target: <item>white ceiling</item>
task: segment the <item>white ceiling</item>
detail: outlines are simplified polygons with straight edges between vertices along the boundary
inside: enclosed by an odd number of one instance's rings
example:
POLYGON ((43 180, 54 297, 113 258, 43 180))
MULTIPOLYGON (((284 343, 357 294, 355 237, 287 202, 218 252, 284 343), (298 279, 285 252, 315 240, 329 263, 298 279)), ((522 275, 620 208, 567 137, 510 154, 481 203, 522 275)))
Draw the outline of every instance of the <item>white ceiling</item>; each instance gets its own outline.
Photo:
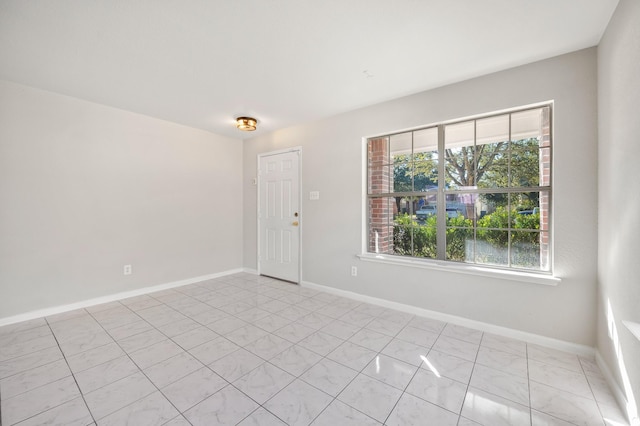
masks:
POLYGON ((0 0, 0 78, 180 123, 236 138, 244 138, 346 111, 598 44, 618 0, 191 0, 0 0), (239 115, 255 116, 259 121, 259 131, 249 134, 236 130, 232 120, 239 115))

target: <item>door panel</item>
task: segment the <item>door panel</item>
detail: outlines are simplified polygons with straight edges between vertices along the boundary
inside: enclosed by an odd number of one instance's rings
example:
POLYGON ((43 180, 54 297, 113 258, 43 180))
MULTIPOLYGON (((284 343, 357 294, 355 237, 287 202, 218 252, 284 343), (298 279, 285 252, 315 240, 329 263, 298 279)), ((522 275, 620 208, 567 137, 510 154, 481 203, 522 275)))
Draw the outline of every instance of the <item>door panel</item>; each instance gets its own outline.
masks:
POLYGON ((261 156, 259 162, 260 190, 259 201, 259 234, 261 238, 259 250, 259 270, 261 274, 295 282, 299 281, 300 214, 299 185, 299 150, 284 153, 261 156))
POLYGON ((267 261, 275 261, 276 257, 276 229, 266 229, 265 242, 265 246, 266 250, 265 251, 264 256, 267 261))

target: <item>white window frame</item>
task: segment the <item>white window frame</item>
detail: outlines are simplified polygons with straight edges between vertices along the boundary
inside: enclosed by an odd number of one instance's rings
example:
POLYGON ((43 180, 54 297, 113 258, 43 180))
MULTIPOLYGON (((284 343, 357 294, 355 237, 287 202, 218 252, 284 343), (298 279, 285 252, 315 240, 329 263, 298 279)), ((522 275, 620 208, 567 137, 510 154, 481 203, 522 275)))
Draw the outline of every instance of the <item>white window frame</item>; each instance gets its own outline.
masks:
MULTIPOLYGON (((553 152, 553 100, 494 112, 455 119, 407 129, 367 136, 362 138, 362 169, 362 243, 361 252, 358 256, 361 260, 394 265, 399 265, 434 270, 465 274, 554 286, 561 282, 561 278, 554 275, 553 211, 554 163, 551 157, 551 180, 548 188, 550 201, 549 214, 549 271, 543 271, 508 268, 487 264, 468 263, 438 259, 434 259, 369 252, 369 225, 368 220, 369 214, 368 173, 367 146, 370 139, 379 138, 401 133, 436 127, 440 129, 447 125, 523 111, 548 106, 550 110, 551 128, 551 152, 553 152)), ((439 136, 438 152, 444 153, 443 139, 439 136)), ((444 199, 445 192, 444 188, 439 187, 438 197, 444 199)), ((440 161, 442 165, 439 170, 439 176, 443 176, 444 161, 440 161)), ((446 203, 440 202, 438 208, 444 210, 446 203)), ((446 224, 440 223, 439 228, 445 229, 446 224)), ((542 187, 532 187, 531 190, 540 190, 542 187)))

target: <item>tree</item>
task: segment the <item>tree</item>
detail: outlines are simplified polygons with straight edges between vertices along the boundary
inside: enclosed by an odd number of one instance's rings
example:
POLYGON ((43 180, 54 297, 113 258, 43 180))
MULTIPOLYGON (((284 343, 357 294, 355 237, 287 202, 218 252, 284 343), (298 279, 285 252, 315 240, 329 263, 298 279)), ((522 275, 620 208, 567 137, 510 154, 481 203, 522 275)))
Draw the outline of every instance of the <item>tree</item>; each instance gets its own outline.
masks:
POLYGON ((508 142, 499 142, 488 144, 462 147, 458 150, 450 149, 445 149, 445 162, 446 160, 445 172, 447 180, 460 187, 472 187, 477 186, 485 174, 491 169, 495 162, 505 159, 508 146, 508 142))
MULTIPOLYGON (((518 186, 536 186, 538 182, 539 169, 538 160, 538 140, 534 138, 527 140, 512 142, 511 169, 509 171, 509 142, 505 141, 473 146, 469 146, 453 149, 445 149, 445 178, 448 184, 463 187, 508 187, 509 172, 513 181, 518 186)), ((437 160, 432 152, 419 152, 414 154, 412 164, 410 154, 394 155, 394 192, 400 192, 417 191, 438 185, 438 173, 437 160)))
POLYGON ((540 165, 539 160, 539 143, 537 138, 531 138, 512 142, 509 156, 505 155, 496 159, 491 168, 485 170, 486 178, 484 184, 479 186, 483 187, 533 186, 539 186, 540 165), (509 176, 511 180, 509 183, 509 176))
POLYGON ((412 174, 410 165, 409 161, 410 155, 398 155, 394 157, 393 174, 393 192, 408 192, 412 191, 412 174))
POLYGON ((432 157, 432 152, 422 152, 414 154, 412 162, 410 155, 406 154, 398 155, 394 155, 394 192, 402 192, 421 191, 431 187, 437 186, 437 162, 432 157))
MULTIPOLYGON (((539 152, 539 142, 537 138, 531 138, 510 142, 500 142, 445 150, 445 159, 446 163, 445 172, 448 183, 462 187, 495 188, 538 186, 540 173, 539 152)), ((521 194, 516 201, 521 208, 527 208, 538 205, 538 193, 531 193, 527 195, 521 194)), ((483 199, 489 204, 498 205, 507 205, 508 194, 482 194, 483 199)))
MULTIPOLYGON (((511 142, 503 141, 479 145, 445 149, 445 179, 447 186, 460 187, 495 188, 503 188, 517 186, 526 187, 539 185, 540 166, 539 159, 539 142, 537 138, 531 138, 511 142)), ((413 154, 413 158, 408 154, 394 155, 393 173, 394 177, 394 192, 424 191, 438 185, 438 164, 437 155, 433 152, 418 152, 413 154)), ((515 205, 522 209, 538 205, 538 192, 519 195, 515 205)), ((481 195, 486 203, 492 205, 507 205, 508 195, 499 193, 495 194, 490 193, 481 195)), ((399 212, 401 197, 396 197, 396 203, 399 212)))
MULTIPOLYGON (((393 168, 393 192, 403 192, 422 191, 432 187, 437 186, 437 162, 433 160, 431 152, 422 152, 413 154, 413 163, 411 160, 411 156, 407 154, 394 155, 393 159, 394 163, 393 168)), ((400 202, 403 197, 397 197, 395 198, 398 211, 400 211, 400 202)))

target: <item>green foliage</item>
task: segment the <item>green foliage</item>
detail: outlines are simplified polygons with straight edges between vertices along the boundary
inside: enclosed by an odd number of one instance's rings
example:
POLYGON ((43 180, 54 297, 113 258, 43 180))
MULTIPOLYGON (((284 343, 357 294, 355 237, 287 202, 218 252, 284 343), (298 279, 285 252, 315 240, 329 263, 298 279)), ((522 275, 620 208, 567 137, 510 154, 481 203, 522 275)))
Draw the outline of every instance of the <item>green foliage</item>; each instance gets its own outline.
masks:
POLYGON ((446 242, 446 257, 448 260, 463 261, 467 260, 466 247, 466 242, 473 239, 473 223, 470 219, 466 219, 461 215, 456 217, 447 219, 446 242))
POLYGON ((508 243, 508 234, 507 230, 508 226, 508 210, 504 207, 500 206, 491 214, 485 216, 477 221, 477 225, 478 229, 477 234, 477 239, 489 242, 491 245, 506 248, 508 243), (498 228, 496 229, 483 229, 485 228, 498 228))
MULTIPOLYGON (((393 166, 393 174, 394 172, 393 180, 394 192, 410 192, 413 190, 412 185, 412 175, 410 165, 408 162, 397 162, 400 159, 396 157, 395 159, 396 161, 393 166)), ((408 161, 408 155, 404 155, 400 157, 406 157, 408 161)))
MULTIPOLYGON (((516 209, 511 209, 511 263, 523 267, 538 267, 540 263, 540 237, 539 233, 524 230, 538 230, 540 226, 540 216, 538 212, 526 215, 519 214, 516 209)), ((477 259, 482 263, 508 264, 508 254, 509 234, 508 230, 509 220, 508 210, 501 205, 493 213, 478 220, 477 241, 488 243, 477 254, 477 259)))
MULTIPOLYGON (((393 181, 397 211, 401 210, 400 206, 403 199, 416 210, 419 197, 415 193, 410 196, 405 193, 423 191, 437 186, 440 177, 445 188, 465 187, 494 188, 535 187, 539 185, 540 173, 540 146, 537 137, 513 141, 504 141, 447 149, 440 158, 436 152, 421 152, 393 155, 393 181), (444 161, 445 176, 438 176, 438 161, 444 161)), ((462 215, 446 219, 446 259, 451 260, 516 266, 535 269, 540 267, 540 229, 540 217, 538 212, 530 214, 518 214, 519 210, 532 210, 539 205, 539 191, 520 193, 479 193, 483 209, 494 210, 474 223, 462 215), (518 206, 509 212, 507 205, 518 206)), ((400 214, 394 220, 394 252, 399 255, 428 258, 437 258, 437 216, 428 216, 423 223, 408 214, 400 214)))
MULTIPOLYGON (((527 268, 538 268, 540 263, 540 246, 539 233, 531 230, 539 230, 539 212, 527 215, 519 214, 514 208, 511 212, 511 218, 506 207, 498 207, 496 211, 478 220, 476 230, 476 257, 467 252, 468 244, 474 237, 473 221, 461 215, 454 218, 447 218, 446 239, 446 259, 457 261, 475 261, 481 263, 508 265, 509 229, 509 220, 511 219, 511 264, 527 268)), ((428 258, 437 258, 437 219, 435 215, 430 216, 422 223, 416 222, 409 214, 401 214, 396 217, 394 225, 394 252, 399 255, 428 258)))
POLYGON ((419 224, 415 222, 409 214, 401 214, 396 217, 394 227, 394 250, 396 254, 420 257, 435 258, 437 254, 436 235, 436 222, 437 218, 434 216, 430 216, 425 220, 424 224, 419 224))
POLYGON ((437 186, 437 160, 432 159, 433 153, 429 152, 423 152, 413 154, 413 162, 411 155, 406 154, 394 155, 393 174, 393 178, 394 192, 401 192, 422 191, 431 187, 437 186))
POLYGON ((518 214, 514 211, 511 217, 515 217, 513 229, 519 229, 526 230, 524 229, 535 230, 540 230, 540 216, 539 212, 534 213, 526 215, 518 214))
MULTIPOLYGON (((416 257, 437 258, 437 217, 434 215, 430 216, 421 224, 416 222, 407 214, 401 214, 396 217, 394 229, 394 250, 396 254, 416 257)), ((447 241, 446 254, 447 252, 447 259, 465 261, 465 245, 467 240, 473 237, 472 221, 461 215, 455 218, 448 218, 446 235, 447 241)))
MULTIPOLYGON (((502 206, 498 206, 494 212, 479 219, 477 224, 478 228, 496 228, 505 229, 509 227, 509 214, 506 207, 502 206)), ((519 214, 516 209, 512 209, 511 212, 512 229, 531 230, 538 230, 539 228, 540 217, 539 212, 528 214, 519 214)))

